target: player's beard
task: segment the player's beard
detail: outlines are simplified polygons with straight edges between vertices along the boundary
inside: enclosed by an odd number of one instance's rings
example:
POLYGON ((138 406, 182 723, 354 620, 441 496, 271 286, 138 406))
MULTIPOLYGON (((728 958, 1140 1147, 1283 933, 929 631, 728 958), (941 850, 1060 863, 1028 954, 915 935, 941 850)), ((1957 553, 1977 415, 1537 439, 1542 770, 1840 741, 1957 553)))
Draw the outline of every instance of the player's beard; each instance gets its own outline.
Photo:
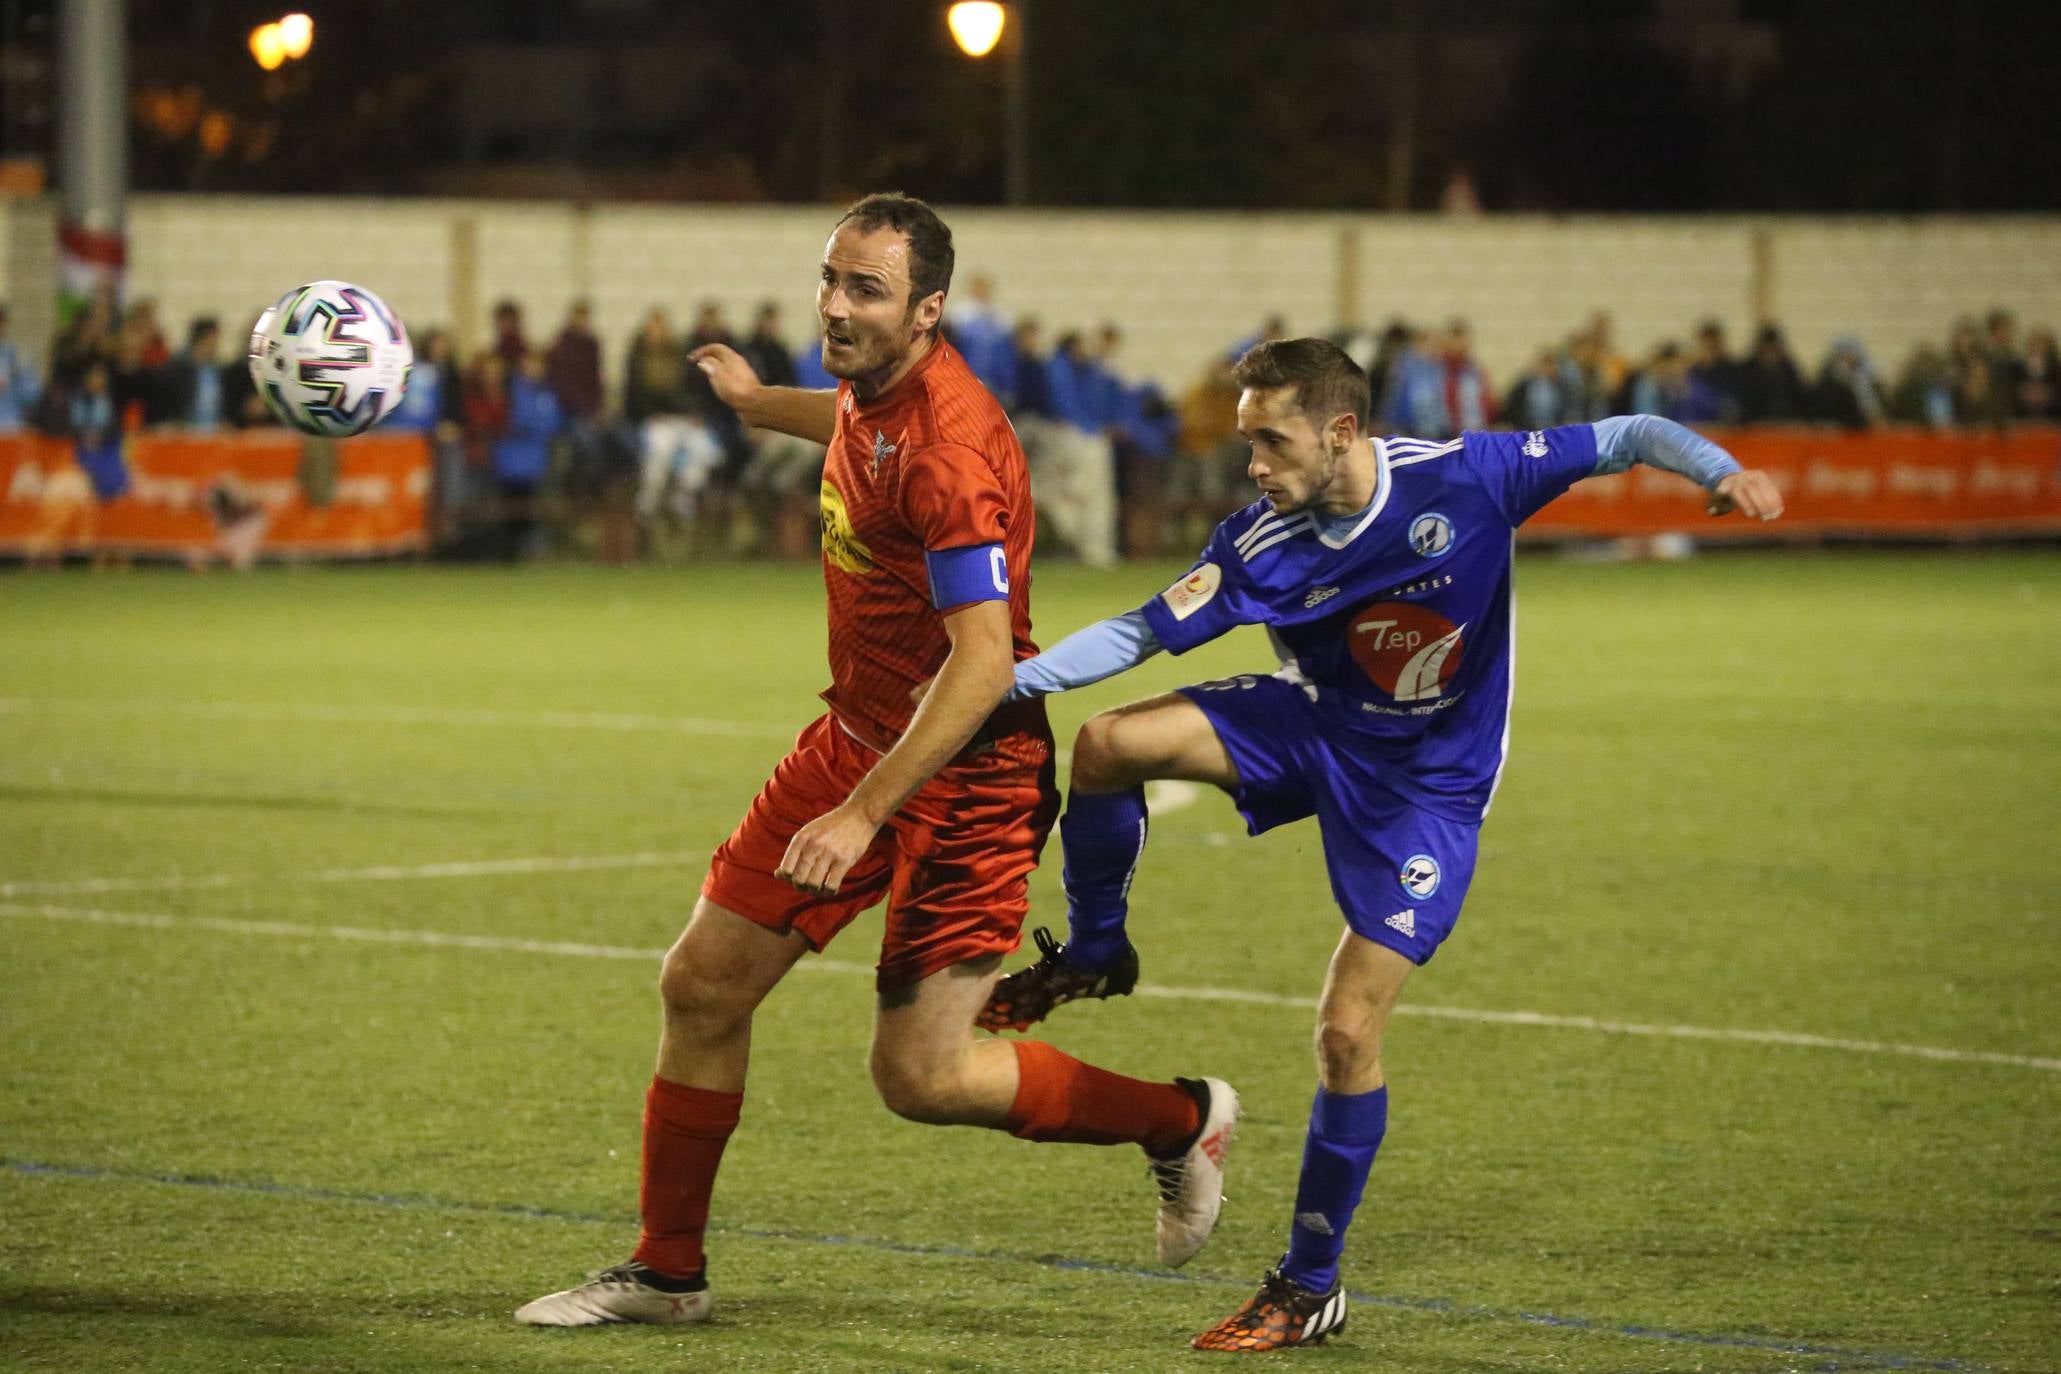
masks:
POLYGON ((1276 505, 1275 514, 1285 517, 1306 513, 1317 513, 1322 503, 1329 495, 1338 478, 1341 455, 1326 446, 1320 454, 1317 469, 1313 476, 1310 489, 1304 497, 1286 508, 1276 505))
POLYGON ((830 352, 829 321, 823 321, 825 331, 821 360, 826 371, 839 379, 857 381, 889 373, 903 360, 910 346, 906 332, 908 325, 913 322, 914 310, 912 306, 902 321, 902 330, 870 335, 864 330, 849 322, 842 329, 852 339, 847 351, 842 358, 834 358, 830 352))

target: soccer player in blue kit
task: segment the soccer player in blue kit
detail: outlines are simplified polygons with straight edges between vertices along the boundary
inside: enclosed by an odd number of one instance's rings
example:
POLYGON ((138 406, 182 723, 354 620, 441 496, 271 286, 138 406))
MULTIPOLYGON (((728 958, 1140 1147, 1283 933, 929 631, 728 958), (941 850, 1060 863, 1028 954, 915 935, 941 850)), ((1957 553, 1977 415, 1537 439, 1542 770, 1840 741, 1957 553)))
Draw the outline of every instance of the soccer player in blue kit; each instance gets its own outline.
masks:
POLYGON ((1229 792, 1254 834, 1315 814, 1333 890, 1348 927, 1331 960, 1317 1010, 1318 1076, 1287 1252, 1248 1303, 1192 1342, 1203 1350, 1262 1351, 1318 1342, 1344 1325, 1347 1309, 1338 1273, 1344 1238, 1386 1127, 1387 1093, 1379 1054, 1384 1028, 1410 970, 1428 960, 1451 931, 1474 872, 1478 833, 1506 759, 1513 666, 1512 530, 1578 480, 1644 463, 1689 476, 1711 492, 1707 510, 1772 521, 1783 509, 1776 484, 1677 423, 1642 414, 1525 433, 1470 433, 1447 443, 1370 436, 1367 376, 1340 348, 1318 338, 1262 342, 1237 363, 1238 422, 1263 499, 1224 520, 1190 573, 1137 610, 1091 626, 1015 667, 1019 697, 1076 689, 1133 667, 1164 648, 1179 655, 1242 625, 1266 625, 1282 664, 1279 671, 1199 684, 1093 716, 1077 737, 1062 833, 1070 934, 1063 946, 1039 929, 1041 960, 998 983, 980 1019, 986 1029, 1024 1029, 1066 1001, 1130 993, 1139 960, 1125 933, 1129 889, 1148 831, 1143 784, 1168 778, 1213 784, 1229 792))

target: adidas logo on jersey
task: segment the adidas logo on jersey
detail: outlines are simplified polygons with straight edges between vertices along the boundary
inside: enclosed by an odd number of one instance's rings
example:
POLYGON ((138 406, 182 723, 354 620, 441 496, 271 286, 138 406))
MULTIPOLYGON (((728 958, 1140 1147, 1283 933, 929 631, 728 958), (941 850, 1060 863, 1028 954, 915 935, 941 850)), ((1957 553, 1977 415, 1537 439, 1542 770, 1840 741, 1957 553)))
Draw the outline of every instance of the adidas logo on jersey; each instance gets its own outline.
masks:
POLYGON ((1415 931, 1414 908, 1397 912, 1385 919, 1384 924, 1407 936, 1414 937, 1415 931))
POLYGON ((1305 609, 1312 608, 1340 594, 1341 588, 1337 586, 1315 588, 1309 592, 1303 604, 1305 609))

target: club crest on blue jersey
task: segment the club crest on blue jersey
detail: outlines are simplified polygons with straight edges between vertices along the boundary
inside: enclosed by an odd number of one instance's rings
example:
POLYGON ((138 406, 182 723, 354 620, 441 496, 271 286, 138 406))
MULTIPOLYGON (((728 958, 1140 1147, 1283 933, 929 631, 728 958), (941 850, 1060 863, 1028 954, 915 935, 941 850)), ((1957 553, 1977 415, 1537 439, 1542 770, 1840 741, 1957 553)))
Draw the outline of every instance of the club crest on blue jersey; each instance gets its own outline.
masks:
POLYGON ((1399 880, 1402 887, 1413 896, 1421 900, 1429 900, 1439 888, 1441 873, 1437 862, 1431 855, 1419 853, 1408 858, 1399 870, 1399 880))
POLYGON ((1451 522, 1443 513, 1428 512, 1417 517, 1409 527, 1408 538, 1411 549, 1422 557, 1437 557, 1447 552, 1452 546, 1454 534, 1451 522))

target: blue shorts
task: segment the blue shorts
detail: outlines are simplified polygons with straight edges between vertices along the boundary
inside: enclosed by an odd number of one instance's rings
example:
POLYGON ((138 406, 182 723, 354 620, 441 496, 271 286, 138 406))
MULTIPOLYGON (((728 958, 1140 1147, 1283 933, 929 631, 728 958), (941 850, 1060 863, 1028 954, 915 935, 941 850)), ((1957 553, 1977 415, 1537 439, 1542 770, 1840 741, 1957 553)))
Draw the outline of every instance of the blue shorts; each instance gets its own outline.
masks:
POLYGON ((1475 868, 1479 823, 1450 820, 1402 798, 1379 781, 1375 763, 1331 744, 1311 700, 1300 686, 1275 676, 1247 675, 1178 689, 1205 713, 1230 756, 1241 784, 1230 792, 1252 835, 1313 815, 1318 818, 1333 894, 1353 932, 1421 964, 1427 961, 1454 926, 1475 868))

